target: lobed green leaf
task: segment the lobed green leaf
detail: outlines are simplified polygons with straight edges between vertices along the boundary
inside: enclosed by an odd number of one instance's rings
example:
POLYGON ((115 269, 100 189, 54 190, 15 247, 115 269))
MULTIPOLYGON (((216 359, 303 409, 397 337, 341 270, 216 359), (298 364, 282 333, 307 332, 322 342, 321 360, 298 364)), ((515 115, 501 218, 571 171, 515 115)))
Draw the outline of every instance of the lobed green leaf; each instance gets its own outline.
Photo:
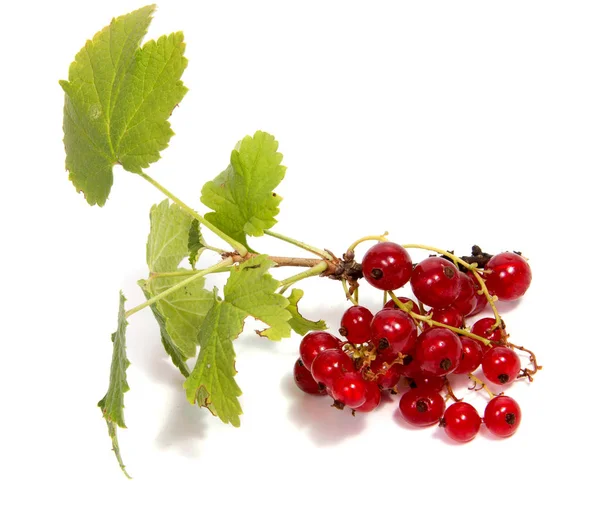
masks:
POLYGON ((324 330, 328 328, 324 320, 312 321, 307 319, 300 314, 298 307, 298 303, 305 293, 300 289, 293 289, 288 299, 289 303, 287 309, 290 313, 292 317, 289 321, 289 323, 293 331, 302 336, 311 331, 324 330))

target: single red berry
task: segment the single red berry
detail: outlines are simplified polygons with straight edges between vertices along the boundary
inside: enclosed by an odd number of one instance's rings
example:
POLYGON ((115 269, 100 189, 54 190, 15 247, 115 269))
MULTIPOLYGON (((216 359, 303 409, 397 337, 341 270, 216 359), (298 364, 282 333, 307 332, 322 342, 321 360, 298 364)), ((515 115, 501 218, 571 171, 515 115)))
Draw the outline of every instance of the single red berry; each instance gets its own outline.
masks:
POLYGON ((426 330, 418 337, 416 347, 416 359, 421 363, 421 369, 434 375, 441 376, 452 373, 457 367, 459 363, 462 351, 462 347, 461 342, 457 335, 450 330, 445 328, 433 327, 426 330))
POLYGON ((492 347, 484 355, 482 361, 482 370, 487 380, 495 384, 504 385, 512 383, 518 377, 521 367, 520 358, 512 349, 505 347, 492 347))
POLYGON ((447 379, 443 376, 438 376, 421 371, 419 373, 407 378, 408 384, 410 388, 415 389, 427 389, 431 391, 440 392, 444 387, 447 379))
POLYGON ((381 399, 381 391, 377 383, 373 381, 366 381, 366 399, 364 403, 360 406, 355 409, 356 411, 364 413, 372 411, 376 409, 380 403, 381 399))
POLYGON ((369 370, 374 376, 373 380, 383 389, 385 390, 394 388, 399 382, 401 375, 401 369, 402 365, 394 362, 398 356, 398 354, 393 352, 388 349, 378 353, 377 357, 369 365, 369 370))
POLYGON ((299 389, 306 393, 314 395, 325 395, 326 391, 324 387, 316 382, 313 377, 310 370, 305 367, 301 359, 298 359, 295 364, 293 373, 295 382, 299 389))
POLYGON ((507 437, 513 434, 517 429, 521 421, 521 410, 517 402, 510 397, 502 395, 495 397, 488 402, 484 414, 484 423, 491 433, 501 437, 507 437))
POLYGON ((447 435, 454 440, 460 442, 469 442, 476 436, 479 431, 482 421, 476 409, 471 404, 460 401, 450 405, 445 411, 439 426, 443 426, 447 435))
POLYGON ((339 330, 340 335, 344 337, 351 343, 355 345, 365 343, 371 339, 371 327, 370 327, 373 316, 370 310, 362 306, 357 305, 347 309, 343 315, 341 321, 341 326, 339 330))
POLYGON ((318 331, 316 332, 310 332, 304 336, 300 344, 300 358, 306 367, 306 368, 310 370, 316 356, 326 349, 338 349, 342 344, 341 340, 327 332, 318 331))
POLYGON ((411 389, 402 395, 399 404, 400 411, 404 419, 411 424, 419 426, 428 426, 438 423, 443 414, 445 407, 445 402, 439 393, 433 391, 420 389, 411 389))
POLYGON ((312 375, 315 381, 322 384, 328 388, 332 388, 335 379, 345 373, 355 371, 353 360, 343 351, 339 349, 326 349, 320 353, 314 361, 311 369, 312 375))
POLYGON ((371 323, 371 329, 372 341, 376 348, 381 351, 389 349, 395 353, 399 353, 406 354, 412 351, 415 345, 417 337, 417 327, 413 319, 405 311, 397 310, 383 309, 376 314, 371 323))
MULTIPOLYGON (((492 331, 491 328, 495 325, 496 319, 487 317, 480 319, 473 324, 471 331, 473 334, 480 336, 498 344, 505 344, 508 337, 505 330, 500 326, 492 331)), ((483 353, 487 352, 489 347, 478 341, 483 353)))
POLYGON ((459 294, 456 300, 453 302, 453 306, 460 312, 462 316, 467 316, 474 310, 477 304, 477 293, 478 289, 474 283, 473 278, 463 272, 459 272, 460 285, 459 294))
MULTIPOLYGON (((418 304, 413 300, 409 298, 405 297, 398 297, 399 301, 405 304, 411 303, 411 311, 417 314, 422 315, 418 304)), ((383 309, 393 309, 402 310, 395 302, 392 298, 384 305, 383 309)))
POLYGON ((429 257, 418 264, 413 271, 410 281, 414 295, 424 304, 434 308, 441 308, 450 305, 458 298, 460 291, 460 281, 459 272, 455 265, 446 259, 439 257, 429 257))
POLYGON ((493 256, 487 263, 486 268, 489 272, 484 275, 485 281, 490 294, 495 295, 502 301, 508 301, 517 299, 524 295, 530 285, 532 278, 531 268, 525 259, 521 256, 515 253, 509 252, 505 252, 493 256))
POLYGON ((478 314, 484 310, 488 303, 487 298, 483 292, 479 293, 481 290, 481 286, 479 282, 475 277, 471 271, 466 274, 472 281, 474 285, 476 290, 475 295, 476 304, 474 308, 467 316, 474 316, 478 314))
POLYGON ((362 266, 363 275, 367 281, 373 286, 382 290, 394 290, 400 288, 409 281, 412 271, 412 261, 407 251, 400 245, 390 242, 379 242, 370 248, 366 253, 363 259, 362 266))
POLYGON ((462 348, 461 358, 457 367, 453 372, 455 374, 466 374, 471 373, 477 369, 482 362, 483 352, 479 342, 471 338, 465 337, 460 337, 462 348))
POLYGON ((409 378, 422 373, 421 364, 416 359, 414 353, 406 355, 403 359, 403 364, 399 366, 399 372, 401 376, 409 378))
POLYGON ((461 328, 464 323, 464 317, 454 305, 442 308, 434 308, 429 311, 427 315, 431 314, 433 320, 456 328, 461 328))
POLYGON ((365 381, 358 372, 349 372, 335 378, 331 389, 333 398, 349 408, 356 409, 365 403, 367 394, 367 386, 365 381))

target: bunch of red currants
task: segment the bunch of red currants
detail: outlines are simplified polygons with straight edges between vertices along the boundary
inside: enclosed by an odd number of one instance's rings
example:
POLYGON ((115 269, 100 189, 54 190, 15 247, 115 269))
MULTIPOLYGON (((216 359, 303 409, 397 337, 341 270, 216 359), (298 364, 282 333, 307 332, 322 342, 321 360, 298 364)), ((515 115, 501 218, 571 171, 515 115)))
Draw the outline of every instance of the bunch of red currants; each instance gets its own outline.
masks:
MULTIPOLYGON (((342 316, 339 332, 345 341, 327 332, 310 332, 300 343, 300 356, 294 367, 295 382, 302 391, 316 395, 331 395, 337 408, 349 407, 353 412, 370 412, 379 406, 383 392, 398 393, 401 381, 410 388, 400 396, 399 409, 407 423, 418 426, 441 425, 453 440, 467 442, 476 437, 483 421, 491 433, 503 437, 512 435, 518 428, 522 413, 516 401, 502 393, 494 394, 473 373, 480 365, 486 381, 504 387, 521 377, 530 379, 539 368, 532 352, 508 342, 506 328, 495 307, 495 301, 517 300, 525 293, 531 282, 531 270, 526 260, 518 253, 506 252, 495 255, 481 255, 481 260, 469 263, 450 253, 429 257, 414 266, 406 247, 388 241, 377 243, 366 252, 362 264, 362 273, 367 282, 392 297, 375 315, 349 295, 354 304, 342 316), (450 375, 467 375, 488 392, 491 398, 485 409, 483 420, 473 405, 456 399, 449 380, 450 375), (467 330, 464 318, 479 314, 489 303, 496 316, 479 319, 467 330), (514 348, 529 352, 533 369, 521 367, 521 360, 514 348), (395 295, 394 291, 409 284, 415 299, 395 295), (451 398, 456 401, 446 408, 446 401, 451 398)), ((476 245, 472 250, 480 252, 476 245)))

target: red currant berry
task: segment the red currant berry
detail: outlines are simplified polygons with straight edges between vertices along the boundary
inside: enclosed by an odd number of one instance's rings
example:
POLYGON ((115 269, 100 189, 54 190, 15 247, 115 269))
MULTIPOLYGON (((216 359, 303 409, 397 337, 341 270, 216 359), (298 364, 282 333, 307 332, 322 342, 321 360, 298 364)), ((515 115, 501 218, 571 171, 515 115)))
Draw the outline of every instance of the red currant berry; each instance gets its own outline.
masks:
POLYGON ((432 315, 432 320, 457 328, 461 328, 464 323, 464 318, 457 308, 452 305, 447 307, 441 308, 436 308, 432 309, 427 313, 432 315))
POLYGON ((374 376, 373 380, 383 389, 386 390, 394 388, 399 382, 401 375, 401 369, 402 365, 394 362, 398 355, 387 349, 386 351, 380 352, 375 359, 369 365, 369 370, 374 376))
POLYGON ((335 400, 352 409, 356 409, 365 403, 367 392, 367 385, 359 372, 349 372, 337 377, 334 381, 331 389, 332 391, 332 395, 335 400))
POLYGON ((447 328, 431 327, 418 336, 416 347, 416 359, 421 363, 421 369, 434 375, 441 376, 449 374, 456 369, 460 361, 462 350, 461 342, 457 335, 447 328))
POLYGON ((335 379, 345 373, 355 371, 353 360, 343 351, 339 349, 328 349, 321 352, 314 361, 311 369, 312 375, 315 381, 322 384, 328 388, 332 388, 335 379))
POLYGON ((475 295, 476 303, 475 307, 467 316, 474 316, 478 314, 484 310, 488 302, 487 298, 483 292, 480 295, 479 292, 481 290, 481 286, 479 282, 475 277, 472 272, 469 271, 467 274, 471 279, 475 287, 476 291, 475 295))
POLYGON ((427 389, 435 392, 439 392, 443 389, 446 382, 446 378, 442 376, 437 376, 430 374, 426 372, 420 371, 420 372, 407 379, 409 387, 413 389, 427 389))
POLYGON ((493 398, 488 402, 484 414, 484 422, 491 433, 501 437, 507 437, 513 434, 517 429, 521 421, 521 411, 517 402, 510 397, 501 395, 493 398))
POLYGON ((421 373, 422 373, 420 362, 415 359, 414 354, 407 354, 403 359, 403 364, 399 366, 399 372, 401 376, 408 377, 412 377, 421 373))
POLYGON ((381 391, 379 387, 376 382, 370 381, 366 381, 366 399, 364 403, 360 406, 355 409, 356 411, 364 413, 372 411, 376 409, 380 403, 381 399, 381 391))
POLYGON ((460 281, 459 272, 455 265, 446 259, 438 257, 430 257, 420 262, 415 268, 410 279, 412 289, 415 296, 424 304, 434 308, 440 308, 445 307, 453 303, 459 295, 460 291, 460 281))
POLYGON ((456 307, 462 316, 466 316, 474 310, 477 304, 477 288, 473 281, 472 277, 463 272, 459 272, 460 285, 458 298, 453 302, 453 306, 456 307))
MULTIPOLYGON (((499 344, 504 345, 508 337, 505 330, 501 326, 492 331, 491 329, 495 324, 495 318, 482 318, 474 323, 472 327, 471 332, 477 335, 499 344)), ((482 342, 478 342, 484 354, 490 348, 482 343, 482 342)))
POLYGON ((326 393, 325 388, 319 385, 314 379, 309 369, 305 367, 301 359, 298 359, 295 364, 293 373, 295 382, 299 389, 306 393, 316 395, 325 395, 326 393))
POLYGON ((485 274, 486 285, 490 293, 497 296, 500 301, 508 301, 518 299, 526 292, 530 285, 532 279, 532 275, 530 267, 526 260, 521 256, 517 254, 509 252, 505 252, 494 256, 487 262, 486 269, 491 272, 485 274))
POLYGON ((447 435, 454 440, 460 442, 469 442, 476 436, 480 428, 482 421, 476 409, 470 404, 461 401, 450 405, 445 411, 442 419, 440 425, 443 426, 447 435))
POLYGON ((310 332, 304 336, 300 344, 300 358, 306 367, 306 368, 310 370, 316 356, 326 349, 338 349, 342 344, 341 340, 329 333, 325 332, 310 332))
POLYGON ((409 281, 412 271, 412 261, 407 251, 400 245, 390 242, 379 242, 368 250, 363 259, 362 266, 363 275, 367 281, 373 286, 379 289, 386 290, 394 290, 400 288, 409 281))
POLYGON ((445 403, 442 397, 439 393, 433 391, 418 389, 411 389, 402 395, 399 404, 399 409, 404 419, 411 424, 419 426, 428 426, 438 423, 443 414, 445 407, 445 403))
POLYGON ((353 306, 346 310, 341 319, 341 327, 338 332, 351 343, 355 345, 365 343, 371 339, 371 329, 370 327, 373 315, 369 309, 361 306, 353 306))
POLYGON ((413 350, 417 337, 417 328, 413 318, 403 311, 397 310, 383 309, 376 314, 371 323, 371 329, 372 341, 376 348, 381 351, 389 349, 395 353, 399 353, 406 354, 413 350))
MULTIPOLYGON (((413 300, 409 298, 405 297, 397 297, 401 302, 405 304, 411 303, 411 311, 417 314, 422 315, 418 304, 413 300)), ((392 298, 384 305, 383 309, 394 309, 401 310, 392 298)))
POLYGON ((467 374, 476 370, 482 362, 483 352, 480 343, 471 338, 465 337, 460 337, 462 348, 462 352, 458 367, 452 372, 455 374, 467 374))
POLYGON ((519 374, 521 365, 519 357, 512 349, 505 347, 493 347, 484 354, 482 361, 482 370, 487 380, 495 384, 504 385, 510 384, 516 379, 519 374))

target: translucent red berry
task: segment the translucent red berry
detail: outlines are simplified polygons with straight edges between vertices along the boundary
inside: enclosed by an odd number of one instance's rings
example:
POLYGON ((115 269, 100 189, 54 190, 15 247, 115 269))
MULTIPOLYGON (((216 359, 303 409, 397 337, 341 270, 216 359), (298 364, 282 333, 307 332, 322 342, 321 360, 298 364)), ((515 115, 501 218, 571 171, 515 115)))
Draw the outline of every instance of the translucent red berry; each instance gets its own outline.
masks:
POLYGON ((432 315, 432 320, 457 328, 461 328, 464 323, 464 317, 454 305, 442 308, 436 308, 432 309, 427 313, 432 315))
POLYGON ((445 406, 444 400, 439 393, 430 390, 422 389, 411 389, 402 395, 399 403, 399 407, 401 414, 405 420, 411 424, 418 426, 429 426, 438 423, 444 412, 445 406))
POLYGON ((477 304, 477 289, 472 278, 464 272, 459 272, 460 286, 459 291, 459 295, 452 305, 459 311, 462 316, 466 316, 473 312, 477 304))
POLYGON ((506 343, 507 336, 506 332, 502 327, 502 325, 493 330, 491 328, 495 325, 496 321, 495 318, 488 318, 490 317, 480 319, 473 324, 471 332, 477 335, 497 343, 502 344, 506 343))
POLYGON ((349 408, 356 409, 365 403, 367 396, 367 385, 365 381, 358 372, 349 372, 337 377, 333 382, 331 389, 333 398, 349 408))
POLYGON ((513 434, 517 429, 521 421, 521 411, 517 402, 510 397, 502 395, 492 398, 487 405, 484 414, 484 422, 489 431, 494 434, 501 437, 507 437, 513 434))
POLYGON ((381 399, 381 391, 379 387, 376 382, 369 381, 365 381, 367 390, 366 391, 366 399, 364 403, 360 406, 354 409, 358 412, 366 413, 375 410, 379 406, 381 399))
POLYGON ((318 354, 327 349, 336 349, 340 347, 342 343, 341 340, 329 333, 325 332, 310 332, 304 336, 300 344, 300 358, 306 367, 310 370, 314 360, 318 354))
POLYGON ((400 245, 390 242, 379 242, 368 250, 363 259, 362 264, 362 269, 365 279, 373 286, 379 289, 386 290, 394 290, 400 288, 409 281, 412 271, 412 261, 407 251, 400 245))
POLYGON ((388 350, 378 353, 378 354, 375 360, 371 361, 368 368, 370 372, 370 376, 381 388, 385 390, 394 388, 398 383, 401 377, 402 365, 394 362, 398 356, 398 354, 388 350))
POLYGON ((460 292, 460 281, 459 272, 455 265, 446 259, 438 257, 430 257, 418 263, 413 272, 410 281, 414 295, 424 304, 434 308, 440 308, 445 307, 453 303, 457 298, 460 292))
POLYGON ((480 295, 479 292, 481 290, 481 286, 479 282, 470 270, 467 274, 471 279, 475 287, 476 291, 475 296, 476 304, 474 308, 467 316, 474 316, 478 314, 484 310, 488 303, 487 298, 483 292, 480 295))
POLYGON ((293 373, 295 382, 299 389, 306 393, 316 395, 325 395, 326 391, 324 387, 319 385, 314 379, 310 370, 305 367, 301 359, 298 359, 295 364, 293 373))
POLYGON ((465 337, 460 337, 462 348, 461 358, 457 367, 453 372, 455 374, 466 374, 471 373, 479 367, 482 361, 483 355, 482 348, 478 342, 471 338, 465 337))
POLYGON ((333 386, 334 380, 345 373, 355 371, 353 361, 346 353, 339 349, 326 349, 319 354, 315 359, 312 365, 311 372, 313 377, 316 382, 320 383, 329 388, 333 386))
POLYGON ((351 343, 355 345, 365 343, 371 339, 371 322, 373 318, 373 315, 370 310, 362 306, 357 305, 347 309, 343 315, 341 321, 341 326, 339 330, 340 335, 344 337, 351 343))
MULTIPOLYGON (((409 298, 405 297, 398 297, 399 301, 405 304, 411 303, 411 311, 417 314, 422 315, 418 304, 413 300, 409 298)), ((401 310, 392 298, 384 305, 383 309, 394 309, 401 310)))
POLYGON ((473 440, 479 431, 482 421, 476 409, 471 404, 460 401, 450 405, 445 411, 439 426, 443 426, 447 435, 454 440, 460 442, 467 442, 473 440))
POLYGON ((431 327, 418 336, 415 354, 423 370, 432 374, 440 376, 453 372, 458 365, 460 360, 462 349, 461 341, 455 333, 448 329, 436 327, 431 327))
POLYGON ((489 272, 485 274, 485 281, 490 294, 495 295, 502 301, 508 301, 518 299, 526 292, 530 285, 532 279, 532 275, 530 267, 526 260, 521 256, 515 253, 509 252, 505 252, 493 256, 487 263, 486 268, 489 272))
POLYGON ((381 351, 388 349, 395 353, 399 353, 406 354, 412 351, 415 345, 417 337, 417 327, 412 317, 402 310, 397 310, 383 309, 376 314, 371 323, 371 335, 372 341, 376 348, 381 351))
POLYGON ((511 383, 518 377, 521 367, 520 358, 512 349, 505 347, 492 347, 484 355, 482 361, 482 370, 487 380, 495 384, 502 385, 506 385, 511 383))
POLYGON ((432 391, 439 392, 443 389, 447 379, 443 376, 438 376, 421 371, 419 373, 407 378, 408 386, 413 389, 427 389, 432 391))

